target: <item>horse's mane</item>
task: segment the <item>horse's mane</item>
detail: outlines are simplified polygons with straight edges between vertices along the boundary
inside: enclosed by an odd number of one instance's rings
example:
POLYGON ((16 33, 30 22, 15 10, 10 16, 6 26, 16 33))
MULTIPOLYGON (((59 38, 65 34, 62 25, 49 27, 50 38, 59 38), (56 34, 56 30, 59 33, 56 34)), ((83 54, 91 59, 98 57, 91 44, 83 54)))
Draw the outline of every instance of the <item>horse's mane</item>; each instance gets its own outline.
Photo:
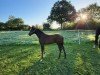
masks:
POLYGON ((38 29, 36 29, 37 31, 37 33, 41 34, 45 34, 42 30, 38 29))

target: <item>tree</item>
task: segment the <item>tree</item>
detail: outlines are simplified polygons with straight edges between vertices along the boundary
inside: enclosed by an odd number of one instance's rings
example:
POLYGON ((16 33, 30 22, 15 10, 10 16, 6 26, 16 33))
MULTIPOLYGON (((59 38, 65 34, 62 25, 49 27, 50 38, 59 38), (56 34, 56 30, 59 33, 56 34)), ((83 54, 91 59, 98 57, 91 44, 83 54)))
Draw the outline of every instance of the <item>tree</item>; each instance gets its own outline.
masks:
POLYGON ((74 20, 74 17, 73 17, 76 13, 76 9, 75 11, 74 6, 71 5, 71 3, 65 0, 60 0, 62 1, 57 1, 54 5, 51 10, 50 17, 49 15, 47 20, 50 22, 56 21, 57 22, 60 24, 61 24, 61 30, 62 28, 62 23, 67 21, 71 21, 74 20))
POLYGON ((9 16, 9 19, 6 23, 8 29, 13 30, 17 29, 15 30, 21 30, 21 29, 24 24, 24 23, 23 19, 19 18, 16 18, 11 16, 10 18, 9 16), (21 27, 21 28, 20 29, 20 27, 21 27))
POLYGON ((15 17, 14 16, 10 16, 9 15, 8 20, 6 23, 8 29, 13 29, 14 27, 13 19, 14 21, 15 17))
POLYGON ((50 29, 50 24, 48 23, 44 23, 43 25, 43 29, 50 29))
POLYGON ((25 25, 24 22, 22 18, 17 18, 13 16, 9 16, 8 19, 8 21, 6 23, 0 22, 0 30, 29 30, 29 25, 25 25))
POLYGON ((19 18, 15 18, 13 21, 13 22, 17 27, 24 24, 24 23, 23 19, 19 18))
POLYGON ((79 11, 78 13, 84 13, 82 14, 86 13, 88 17, 86 18, 88 18, 87 21, 89 25, 89 26, 91 29, 95 29, 96 25, 97 27, 99 23, 100 25, 100 6, 97 5, 97 3, 93 3, 95 4, 91 4, 87 7, 80 10, 79 11))
POLYGON ((79 13, 87 13, 89 18, 89 19, 94 20, 100 20, 100 6, 99 6, 95 3, 93 4, 91 4, 87 7, 80 10, 79 9, 79 13))
POLYGON ((8 18, 10 20, 16 19, 15 18, 15 16, 10 15, 8 18))
POLYGON ((94 19, 100 20, 100 6, 99 6, 95 3, 90 5, 88 5, 90 6, 85 9, 90 13, 91 18, 94 19))
POLYGON ((5 23, 1 22, 0 23, 0 30, 5 30, 6 28, 5 23))

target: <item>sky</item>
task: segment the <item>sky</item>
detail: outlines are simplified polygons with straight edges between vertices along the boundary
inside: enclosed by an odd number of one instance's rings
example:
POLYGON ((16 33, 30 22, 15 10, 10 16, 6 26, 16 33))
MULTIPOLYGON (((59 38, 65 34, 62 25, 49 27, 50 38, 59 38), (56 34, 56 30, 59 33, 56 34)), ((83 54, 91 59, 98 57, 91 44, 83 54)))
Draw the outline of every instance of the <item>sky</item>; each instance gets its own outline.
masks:
MULTIPOLYGON (((42 23, 46 22, 47 17, 51 14, 50 13, 51 9, 56 1, 59 1, 57 0, 0 0, 0 22, 5 22, 7 21, 9 16, 11 16, 11 15, 16 17, 17 18, 22 18, 24 20, 25 24, 31 25, 40 24, 44 24, 42 23)), ((82 8, 87 7, 89 4, 96 3, 99 5, 100 5, 100 0, 68 0, 66 1, 70 1, 73 6, 74 6, 76 10, 78 10, 82 8)))

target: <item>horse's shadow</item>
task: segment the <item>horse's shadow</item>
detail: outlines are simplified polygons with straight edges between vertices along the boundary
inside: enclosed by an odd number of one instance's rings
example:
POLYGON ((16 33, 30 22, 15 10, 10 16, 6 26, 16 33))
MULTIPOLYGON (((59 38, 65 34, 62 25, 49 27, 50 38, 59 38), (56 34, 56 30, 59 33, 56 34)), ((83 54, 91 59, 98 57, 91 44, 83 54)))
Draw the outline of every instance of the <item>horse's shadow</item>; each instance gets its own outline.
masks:
POLYGON ((68 74, 66 75, 71 75, 72 71, 71 73, 72 69, 68 66, 68 62, 66 58, 66 61, 64 58, 60 59, 54 58, 49 56, 53 54, 49 54, 49 55, 45 57, 42 61, 39 59, 35 62, 34 61, 33 65, 29 66, 28 68, 24 69, 19 72, 19 75, 62 75, 60 74, 64 75, 68 74))

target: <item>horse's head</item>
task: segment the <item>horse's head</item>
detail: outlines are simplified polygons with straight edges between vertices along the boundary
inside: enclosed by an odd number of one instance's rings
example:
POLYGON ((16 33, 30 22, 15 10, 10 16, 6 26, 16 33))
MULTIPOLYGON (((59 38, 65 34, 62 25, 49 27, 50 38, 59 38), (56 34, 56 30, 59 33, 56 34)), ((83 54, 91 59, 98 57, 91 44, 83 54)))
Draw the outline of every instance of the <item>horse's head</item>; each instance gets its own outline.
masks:
POLYGON ((36 29, 33 25, 31 28, 30 26, 30 30, 29 35, 30 36, 35 33, 36 29))

